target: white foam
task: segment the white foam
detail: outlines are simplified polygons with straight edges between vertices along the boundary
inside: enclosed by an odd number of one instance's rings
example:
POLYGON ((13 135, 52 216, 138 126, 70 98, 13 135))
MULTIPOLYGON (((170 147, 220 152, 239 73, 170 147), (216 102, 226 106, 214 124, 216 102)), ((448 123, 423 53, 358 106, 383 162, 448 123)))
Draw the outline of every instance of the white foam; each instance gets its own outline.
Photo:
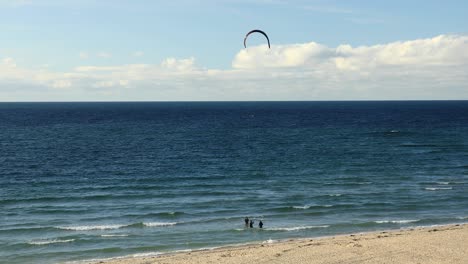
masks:
POLYGON ((133 258, 145 257, 156 256, 163 254, 165 254, 161 252, 149 252, 145 253, 139 253, 128 255, 119 256, 110 258, 100 258, 84 260, 74 261, 68 261, 63 263, 70 264, 76 264, 95 263, 101 263, 109 261, 110 262, 114 260, 119 260, 133 258))
POLYGON ((75 241, 75 239, 59 240, 61 239, 55 239, 53 240, 44 240, 34 241, 28 242, 28 244, 33 245, 44 245, 60 243, 69 243, 75 241))
POLYGON ((303 205, 305 206, 293 206, 294 209, 305 209, 303 210, 308 209, 312 206, 308 205, 303 205))
POLYGON ((160 252, 148 252, 146 253, 140 253, 132 254, 131 257, 136 258, 148 257, 157 256, 163 254, 160 252))
POLYGON ((204 248, 199 248, 191 251, 204 251, 208 250, 210 251, 215 250, 223 247, 202 247, 204 248))
POLYGON ((276 242, 278 240, 272 240, 271 238, 267 240, 262 242, 262 244, 271 244, 276 242))
POLYGON ((147 222, 142 224, 145 226, 150 227, 156 227, 169 226, 173 226, 177 224, 177 222, 147 222))
POLYGON ((451 183, 449 182, 437 182, 437 184, 442 185, 448 185, 451 183))
POLYGON ((117 229, 127 226, 125 225, 97 225, 95 226, 64 226, 56 227, 59 229, 77 231, 81 231, 100 230, 106 230, 117 229))
POLYGON ((130 235, 126 234, 105 234, 101 235, 101 237, 127 237, 130 235))
POLYGON ((317 207, 333 207, 333 205, 306 205, 302 206, 293 206, 294 209, 300 209, 305 210, 311 208, 312 206, 317 207))
POLYGON ((424 189, 430 191, 445 190, 451 190, 454 188, 450 187, 427 187, 424 189))
POLYGON ((330 226, 328 225, 322 225, 318 226, 307 226, 289 227, 283 227, 271 228, 267 228, 267 230, 276 231, 293 231, 309 229, 324 228, 326 228, 330 226))
POLYGON ((327 196, 336 197, 342 196, 342 194, 330 194, 327 196))
POLYGON ((381 224, 390 223, 397 224, 401 224, 417 222, 420 220, 382 220, 380 221, 375 221, 375 223, 381 224))

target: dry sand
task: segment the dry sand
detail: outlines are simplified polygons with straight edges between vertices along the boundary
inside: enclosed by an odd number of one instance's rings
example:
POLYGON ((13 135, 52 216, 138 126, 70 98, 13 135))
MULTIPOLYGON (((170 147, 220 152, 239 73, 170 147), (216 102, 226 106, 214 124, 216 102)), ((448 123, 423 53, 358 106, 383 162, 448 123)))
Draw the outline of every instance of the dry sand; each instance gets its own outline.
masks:
POLYGON ((171 254, 151 257, 121 259, 95 262, 95 263, 130 264, 148 264, 152 263, 177 264, 217 263, 230 264, 246 263, 250 264, 265 263, 292 263, 296 264, 305 263, 414 263, 428 264, 433 263, 468 264, 468 224, 453 225, 397 230, 336 236, 332 237, 294 240, 271 243, 255 244, 236 247, 227 247, 218 249, 171 254))

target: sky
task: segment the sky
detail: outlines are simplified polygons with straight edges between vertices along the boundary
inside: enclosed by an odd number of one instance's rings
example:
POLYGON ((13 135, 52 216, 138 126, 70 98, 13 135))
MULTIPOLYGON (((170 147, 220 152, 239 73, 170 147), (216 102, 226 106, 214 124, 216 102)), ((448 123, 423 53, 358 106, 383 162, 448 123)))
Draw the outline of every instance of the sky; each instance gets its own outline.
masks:
POLYGON ((389 1, 339 0, 332 1, 318 0, 153 0, 0 0, 0 102, 31 101, 200 101, 355 100, 439 100, 468 99, 468 1, 397 0, 389 1), (261 34, 251 34, 244 49, 243 42, 245 34, 252 29, 261 29, 267 33, 271 42, 270 50, 265 39, 261 34))

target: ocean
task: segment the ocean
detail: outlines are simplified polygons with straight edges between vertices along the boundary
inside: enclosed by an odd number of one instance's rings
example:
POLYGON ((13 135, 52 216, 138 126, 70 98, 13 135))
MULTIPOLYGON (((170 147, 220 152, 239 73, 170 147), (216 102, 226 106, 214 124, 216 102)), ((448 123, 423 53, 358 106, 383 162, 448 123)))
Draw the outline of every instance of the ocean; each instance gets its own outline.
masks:
POLYGON ((137 256, 151 256, 169 252, 186 251, 249 243, 266 243, 283 239, 327 236, 349 233, 468 222, 468 101, 358 101, 354 102, 186 102, 0 103, 0 263, 60 263, 137 256), (245 216, 255 221, 253 229, 244 226, 245 216), (264 223, 263 229, 257 227, 260 220, 264 223))

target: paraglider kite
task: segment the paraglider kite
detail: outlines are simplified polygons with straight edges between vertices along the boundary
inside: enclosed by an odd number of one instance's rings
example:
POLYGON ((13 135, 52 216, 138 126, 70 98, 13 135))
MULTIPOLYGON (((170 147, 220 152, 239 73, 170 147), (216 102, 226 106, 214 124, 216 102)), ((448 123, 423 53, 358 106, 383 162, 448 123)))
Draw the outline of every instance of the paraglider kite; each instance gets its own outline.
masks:
POLYGON ((244 39, 244 46, 246 49, 246 41, 249 35, 253 33, 258 33, 263 34, 266 38, 268 43, 268 47, 271 48, 270 46, 270 42, 268 37, 266 33, 261 30, 255 29, 256 30, 251 30, 251 31, 247 33, 244 39))

